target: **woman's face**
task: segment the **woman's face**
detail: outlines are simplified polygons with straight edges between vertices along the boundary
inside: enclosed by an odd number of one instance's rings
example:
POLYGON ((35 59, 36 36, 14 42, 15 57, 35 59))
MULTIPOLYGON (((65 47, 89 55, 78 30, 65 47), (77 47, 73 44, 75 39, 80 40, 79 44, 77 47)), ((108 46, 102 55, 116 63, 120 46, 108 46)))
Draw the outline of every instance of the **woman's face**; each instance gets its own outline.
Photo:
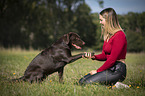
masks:
POLYGON ((106 19, 101 16, 103 15, 99 15, 100 23, 101 24, 103 25, 104 28, 106 21, 104 20, 106 19))

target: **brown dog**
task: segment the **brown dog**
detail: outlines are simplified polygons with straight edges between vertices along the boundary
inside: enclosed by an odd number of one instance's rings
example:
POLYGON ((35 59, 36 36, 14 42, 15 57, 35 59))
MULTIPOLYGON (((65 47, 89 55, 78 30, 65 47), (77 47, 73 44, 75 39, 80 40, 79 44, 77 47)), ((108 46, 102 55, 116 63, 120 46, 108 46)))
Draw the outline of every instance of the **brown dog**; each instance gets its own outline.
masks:
POLYGON ((81 40, 79 35, 75 33, 71 32, 67 34, 66 34, 63 36, 48 48, 43 51, 36 56, 31 62, 27 68, 24 74, 25 75, 18 79, 13 79, 14 81, 17 80, 29 81, 31 84, 33 81, 40 82, 44 80, 48 75, 54 73, 54 72, 58 72, 59 76, 59 81, 62 82, 63 70, 65 65, 78 59, 81 58, 84 53, 79 54, 74 56, 71 55, 71 47, 73 46, 78 49, 81 49, 80 45, 81 46, 85 44, 85 42, 81 40))

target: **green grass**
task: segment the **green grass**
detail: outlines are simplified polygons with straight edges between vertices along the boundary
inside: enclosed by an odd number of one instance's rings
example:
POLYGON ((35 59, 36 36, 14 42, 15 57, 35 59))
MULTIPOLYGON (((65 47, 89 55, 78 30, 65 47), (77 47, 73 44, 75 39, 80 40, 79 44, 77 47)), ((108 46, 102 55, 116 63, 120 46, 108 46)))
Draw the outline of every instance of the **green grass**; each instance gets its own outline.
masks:
MULTIPOLYGON (((144 96, 145 92, 145 69, 144 71, 145 65, 145 53, 127 53, 127 57, 126 61, 127 65, 127 77, 123 83, 132 86, 128 89, 109 89, 108 86, 98 85, 100 84, 94 85, 90 85, 82 86, 78 85, 78 82, 80 78, 90 71, 98 68, 104 63, 97 61, 93 61, 89 59, 80 59, 64 67, 64 84, 60 84, 58 81, 58 75, 59 74, 55 73, 47 77, 45 81, 40 84, 35 83, 31 84, 27 82, 19 82, 21 83, 15 82, 16 83, 9 82, 10 79, 17 78, 21 77, 24 73, 25 70, 31 61, 39 52, 40 51, 36 51, 30 50, 32 51, 16 50, 17 49, 11 50, 6 50, 2 49, 0 52, 0 96, 144 96)), ((76 54, 80 52, 78 52, 73 52, 73 54, 76 54)))

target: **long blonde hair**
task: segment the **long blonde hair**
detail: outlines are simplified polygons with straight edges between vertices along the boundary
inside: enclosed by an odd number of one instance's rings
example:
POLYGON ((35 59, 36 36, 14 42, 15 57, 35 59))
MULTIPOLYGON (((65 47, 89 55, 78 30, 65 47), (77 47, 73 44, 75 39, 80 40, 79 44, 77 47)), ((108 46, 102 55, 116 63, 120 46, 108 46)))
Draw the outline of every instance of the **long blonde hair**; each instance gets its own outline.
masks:
POLYGON ((104 40, 110 39, 116 32, 120 30, 123 31, 120 25, 119 24, 116 12, 115 11, 113 8, 107 8, 103 10, 100 12, 100 15, 104 18, 106 23, 105 24, 104 28, 102 27, 101 26, 102 29, 101 36, 105 37, 104 38, 104 40))

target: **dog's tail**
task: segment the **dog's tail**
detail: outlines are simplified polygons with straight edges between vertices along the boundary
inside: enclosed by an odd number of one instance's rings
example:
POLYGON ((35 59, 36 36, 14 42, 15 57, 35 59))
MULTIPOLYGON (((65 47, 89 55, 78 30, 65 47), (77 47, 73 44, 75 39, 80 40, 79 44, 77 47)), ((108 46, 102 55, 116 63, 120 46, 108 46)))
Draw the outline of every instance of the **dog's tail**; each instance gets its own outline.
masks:
POLYGON ((22 77, 10 80, 13 82, 18 82, 25 81, 25 77, 23 75, 22 77))

